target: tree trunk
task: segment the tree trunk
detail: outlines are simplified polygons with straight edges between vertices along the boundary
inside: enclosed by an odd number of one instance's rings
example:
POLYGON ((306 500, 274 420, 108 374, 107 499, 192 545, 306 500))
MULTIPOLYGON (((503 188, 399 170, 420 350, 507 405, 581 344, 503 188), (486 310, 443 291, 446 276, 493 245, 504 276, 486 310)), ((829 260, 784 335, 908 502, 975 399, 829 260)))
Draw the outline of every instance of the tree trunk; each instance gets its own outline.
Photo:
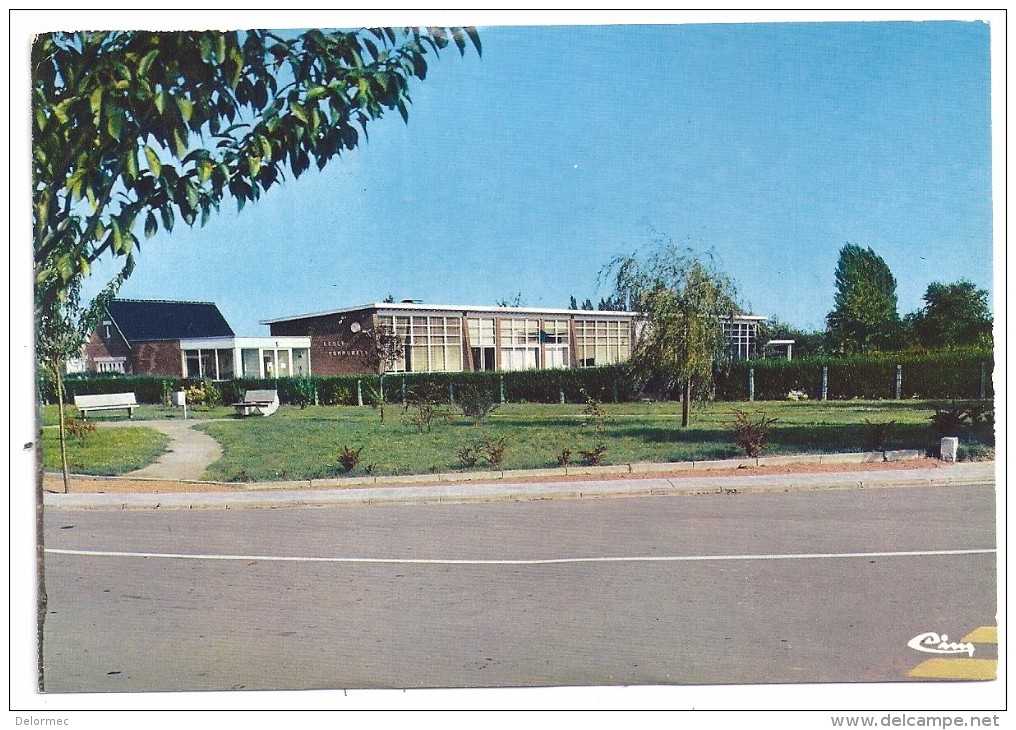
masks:
POLYGON ((62 376, 60 370, 61 368, 59 363, 55 369, 55 374, 59 412, 59 442, 61 458, 61 464, 64 493, 69 493, 69 470, 66 446, 66 427, 64 409, 64 394, 62 376))
POLYGON ((690 405, 692 389, 692 383, 690 378, 686 378, 682 384, 682 427, 688 427, 690 423, 690 405))
POLYGON ((380 413, 380 419, 383 424, 384 422, 384 405, 385 401, 384 382, 384 373, 379 374, 379 387, 378 402, 380 413))
POLYGON ((45 691, 44 659, 44 626, 48 608, 48 596, 46 591, 44 557, 45 553, 44 542, 43 484, 44 470, 42 452, 42 436, 41 397, 36 412, 37 421, 35 450, 36 470, 35 498, 36 504, 36 575, 37 605, 37 684, 40 692, 45 691))

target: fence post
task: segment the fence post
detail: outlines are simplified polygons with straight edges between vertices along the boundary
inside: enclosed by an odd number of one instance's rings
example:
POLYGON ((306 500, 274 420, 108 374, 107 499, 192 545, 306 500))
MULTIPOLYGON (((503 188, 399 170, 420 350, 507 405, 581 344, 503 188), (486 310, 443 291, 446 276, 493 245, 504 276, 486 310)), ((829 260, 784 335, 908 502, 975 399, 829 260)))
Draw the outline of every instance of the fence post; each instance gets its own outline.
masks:
POLYGON ((406 401, 407 391, 406 378, 404 376, 401 380, 401 401, 404 405, 406 401))
POLYGON ((505 393, 504 380, 504 376, 500 376, 499 381, 500 379, 500 401, 502 404, 505 403, 505 393))
POLYGON ((363 400, 361 380, 357 379, 357 402, 358 406, 363 406, 363 400))
POLYGON ((894 396, 896 400, 900 400, 902 391, 902 364, 897 364, 896 368, 894 396))
POLYGON ((821 400, 825 402, 828 398, 828 366, 822 366, 821 400))
POLYGON ((980 365, 979 397, 980 399, 984 399, 986 396, 986 362, 982 361, 980 365))
POLYGON ((749 368, 748 375, 748 401, 754 401, 755 395, 755 389, 754 368, 749 368))
POLYGON ((563 385, 559 385, 559 401, 561 405, 565 404, 565 396, 564 392, 563 385))
POLYGON ((451 403, 455 403, 455 398, 454 383, 449 381, 449 394, 451 403))

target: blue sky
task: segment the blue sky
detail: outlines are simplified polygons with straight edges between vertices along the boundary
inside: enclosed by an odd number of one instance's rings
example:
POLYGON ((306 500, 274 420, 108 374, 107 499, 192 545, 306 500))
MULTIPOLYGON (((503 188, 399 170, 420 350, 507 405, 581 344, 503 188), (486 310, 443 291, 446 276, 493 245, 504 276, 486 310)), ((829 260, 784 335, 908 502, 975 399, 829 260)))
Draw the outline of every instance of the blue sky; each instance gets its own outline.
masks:
POLYGON ((125 297, 216 301, 238 334, 263 334, 260 319, 338 308, 394 296, 438 303, 489 304, 519 293, 529 306, 566 307, 570 296, 598 298, 610 293, 597 276, 610 258, 648 246, 656 231, 697 249, 713 251, 751 310, 808 329, 820 329, 833 303, 837 251, 848 242, 875 249, 896 275, 901 315, 918 308, 928 283, 966 278, 992 291, 992 241, 989 25, 978 22, 811 23, 479 27, 484 54, 445 52, 414 89, 408 126, 395 113, 372 128, 369 142, 323 170, 290 180, 238 214, 230 202, 204 229, 179 229, 143 242, 136 273, 120 292, 125 297))

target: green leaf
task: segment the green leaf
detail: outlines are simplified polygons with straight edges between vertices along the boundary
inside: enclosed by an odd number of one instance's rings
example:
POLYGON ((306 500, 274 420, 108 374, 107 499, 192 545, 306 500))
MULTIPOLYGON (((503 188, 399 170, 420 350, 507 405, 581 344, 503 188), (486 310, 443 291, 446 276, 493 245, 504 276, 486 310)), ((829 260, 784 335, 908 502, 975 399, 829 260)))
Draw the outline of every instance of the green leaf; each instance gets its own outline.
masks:
POLYGON ((156 108, 160 114, 163 114, 165 109, 168 98, 168 94, 165 90, 161 90, 155 94, 154 101, 156 108))
POLYGON ((215 165, 208 159, 202 159, 198 164, 197 168, 199 180, 203 183, 207 182, 210 178, 215 165))
POLYGON ((308 90, 306 96, 306 101, 313 101, 319 99, 324 96, 327 91, 326 87, 319 85, 313 85, 308 90))
POLYGON ((193 116, 194 107, 191 101, 185 97, 180 96, 176 98, 176 103, 181 113, 181 116, 185 122, 189 122, 193 116))
POLYGON ((138 64, 137 72, 139 76, 143 76, 147 75, 149 70, 159 53, 159 49, 154 49, 145 55, 138 64))
POLYGON ((187 141, 187 136, 185 131, 179 128, 173 130, 173 138, 175 154, 178 158, 182 158, 186 156, 188 150, 187 141))
POLYGON ((145 144, 144 148, 149 168, 154 177, 161 177, 162 165, 156 152, 149 146, 145 144))
POLYGON ((137 178, 139 171, 137 156, 137 150, 128 151, 125 161, 125 168, 127 173, 132 179, 137 178))
POLYGON ((119 254, 124 252, 124 236, 117 219, 113 218, 111 221, 111 240, 114 253, 119 254))
POLYGON ((147 238, 152 238, 158 232, 158 224, 155 216, 153 212, 149 211, 146 218, 145 227, 145 234, 147 238))
POLYGON ((120 109, 114 108, 109 112, 107 119, 107 131, 109 132, 110 136, 117 140, 120 140, 122 129, 123 113, 120 109))
POLYGON ((71 97, 58 104, 53 108, 54 115, 61 124, 66 124, 69 120, 68 108, 78 100, 75 97, 71 97))
POLYGON ((309 123, 306 111, 304 107, 298 103, 292 103, 290 107, 292 115, 305 124, 309 123))
POLYGON ((103 91, 102 87, 99 87, 94 90, 90 96, 90 107, 94 115, 98 115, 101 110, 103 91))

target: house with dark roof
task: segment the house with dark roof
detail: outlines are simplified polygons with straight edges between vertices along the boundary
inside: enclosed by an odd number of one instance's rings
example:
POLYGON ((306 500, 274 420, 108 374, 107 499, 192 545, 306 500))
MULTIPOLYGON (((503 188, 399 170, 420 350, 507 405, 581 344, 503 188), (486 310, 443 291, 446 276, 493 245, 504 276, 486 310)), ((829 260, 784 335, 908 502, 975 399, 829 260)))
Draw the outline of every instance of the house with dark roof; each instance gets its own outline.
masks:
POLYGON ((116 299, 111 302, 85 347, 83 369, 93 372, 156 375, 223 380, 239 377, 265 378, 310 375, 309 337, 237 337, 215 304, 210 302, 116 299))

